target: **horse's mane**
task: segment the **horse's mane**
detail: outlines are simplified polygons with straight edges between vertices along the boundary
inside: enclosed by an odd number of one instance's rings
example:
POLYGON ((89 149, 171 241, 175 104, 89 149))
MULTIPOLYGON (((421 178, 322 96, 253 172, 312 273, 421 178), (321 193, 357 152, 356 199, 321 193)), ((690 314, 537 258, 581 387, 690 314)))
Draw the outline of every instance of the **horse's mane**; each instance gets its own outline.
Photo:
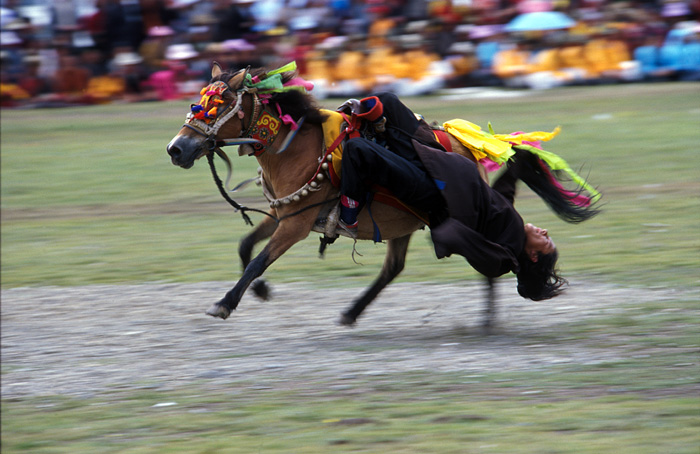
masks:
MULTIPOLYGON (((269 99, 270 102, 278 105, 283 114, 288 114, 296 121, 305 116, 305 124, 322 124, 328 116, 323 114, 314 97, 302 90, 290 90, 288 91, 273 93, 269 99)), ((281 74, 282 78, 282 83, 286 83, 299 76, 297 71, 289 71, 281 74)), ((237 73, 233 72, 224 72, 211 81, 214 82, 219 80, 227 82, 237 73)), ((251 68, 249 74, 254 77, 258 76, 262 77, 269 71, 264 68, 251 68)), ((240 85, 235 87, 231 86, 234 91, 240 88, 240 85)))

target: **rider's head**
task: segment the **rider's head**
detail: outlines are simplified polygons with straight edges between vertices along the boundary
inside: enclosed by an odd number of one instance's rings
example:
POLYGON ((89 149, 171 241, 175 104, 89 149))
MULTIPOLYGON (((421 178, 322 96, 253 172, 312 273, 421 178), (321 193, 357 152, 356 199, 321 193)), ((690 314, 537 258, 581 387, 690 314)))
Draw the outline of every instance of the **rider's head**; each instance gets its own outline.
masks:
POLYGON ((551 298, 556 296, 562 291, 561 287, 568 282, 558 275, 555 268, 558 257, 558 252, 546 229, 541 229, 531 224, 525 224, 526 244, 520 262, 520 270, 517 274, 518 286, 518 293, 523 297, 537 301, 551 298))

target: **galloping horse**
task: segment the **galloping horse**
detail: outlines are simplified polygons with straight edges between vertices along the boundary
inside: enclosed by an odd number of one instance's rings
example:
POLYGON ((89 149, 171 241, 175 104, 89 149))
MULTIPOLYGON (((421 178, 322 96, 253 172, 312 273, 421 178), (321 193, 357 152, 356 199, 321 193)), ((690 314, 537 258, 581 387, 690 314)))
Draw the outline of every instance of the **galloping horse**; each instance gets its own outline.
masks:
MULTIPOLYGON (((202 90, 203 99, 192 110, 183 126, 166 148, 173 164, 186 169, 191 168, 197 159, 207 155, 211 166, 214 153, 229 161, 219 147, 231 144, 239 145, 239 154, 255 155, 261 169, 261 178, 265 194, 270 201, 270 210, 257 227, 240 242, 239 253, 244 271, 238 282, 222 299, 207 310, 207 314, 225 319, 235 310, 247 288, 252 285, 257 296, 267 299, 268 289, 264 280, 257 280, 267 268, 293 245, 307 237, 311 231, 321 232, 332 239, 339 234, 351 236, 336 229, 339 190, 331 184, 329 169, 333 158, 330 153, 336 144, 329 146, 324 137, 323 125, 328 113, 318 108, 313 98, 303 90, 295 89, 295 71, 266 72, 261 69, 247 69, 232 73, 225 72, 215 63, 212 70, 212 82, 202 90), (269 237, 268 242, 257 256, 251 260, 254 245, 269 237), (277 89, 269 89, 273 82, 277 83, 277 89)), ((404 268, 408 245, 412 233, 426 225, 423 220, 410 212, 376 200, 371 205, 371 216, 366 207, 360 214, 356 240, 374 240, 377 228, 388 245, 385 260, 380 274, 369 288, 356 299, 350 308, 341 314, 340 324, 352 326, 361 313, 375 298, 404 268)), ((452 150, 476 162, 484 179, 487 174, 469 149, 453 136, 448 136, 452 150)), ((494 310, 494 301, 490 297, 485 324, 490 326, 494 310)), ((228 198, 221 184, 218 189, 228 198)))

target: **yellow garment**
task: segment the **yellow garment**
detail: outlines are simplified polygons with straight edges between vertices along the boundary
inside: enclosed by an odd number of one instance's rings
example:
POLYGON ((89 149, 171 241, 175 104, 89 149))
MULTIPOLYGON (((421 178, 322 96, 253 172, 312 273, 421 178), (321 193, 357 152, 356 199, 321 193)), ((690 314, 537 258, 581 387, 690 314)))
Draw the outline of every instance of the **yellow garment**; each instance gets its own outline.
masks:
POLYGON ((619 69, 622 62, 633 60, 633 59, 626 44, 622 41, 618 40, 608 42, 608 47, 607 49, 609 62, 613 65, 613 69, 619 69))
POLYGON ((462 56, 454 58, 450 58, 449 62, 454 70, 454 75, 460 76, 468 74, 478 68, 478 61, 475 56, 462 56))
POLYGON ((413 50, 404 53, 404 60, 410 69, 410 77, 414 80, 420 80, 429 75, 430 75, 430 65, 434 62, 440 59, 434 54, 429 54, 422 50, 413 50))
POLYGON ((388 17, 384 18, 379 18, 370 25, 368 32, 368 40, 367 44, 369 48, 385 46, 389 43, 388 36, 392 30, 396 27, 396 23, 394 19, 388 17))
POLYGON ((327 80, 329 83, 335 80, 330 66, 323 53, 315 51, 310 53, 307 57, 305 78, 309 80, 327 80))
POLYGON ((565 68, 563 62, 560 57, 560 52, 556 49, 544 49, 536 54, 530 66, 531 73, 548 72, 558 80, 569 81, 573 78, 569 73, 561 70, 565 68))
POLYGON ((381 47, 372 50, 368 56, 367 61, 367 72, 372 78, 380 83, 385 82, 389 79, 411 77, 411 70, 410 65, 406 64, 401 56, 395 53, 389 47, 381 47))
POLYGON ((125 81, 121 78, 113 76, 97 76, 91 78, 88 83, 87 93, 93 96, 99 100, 108 100, 116 96, 123 94, 126 88, 125 85, 125 81))
MULTIPOLYGON (((324 143, 326 150, 330 148, 335 140, 340 134, 340 129, 344 119, 342 115, 338 112, 324 109, 321 109, 322 113, 328 117, 322 125, 324 138, 324 143)), ((339 178, 341 174, 342 153, 343 155, 342 142, 336 149, 332 151, 331 156, 333 157, 332 164, 335 173, 339 178)))
POLYGON ((624 42, 618 40, 612 41, 605 39, 596 39, 588 43, 585 48, 586 57, 599 74, 606 71, 616 71, 621 68, 620 63, 631 60, 632 58, 624 42))
POLYGON ((541 131, 529 132, 530 133, 504 134, 494 134, 494 137, 502 141, 510 142, 518 144, 522 144, 523 141, 529 142, 544 141, 548 141, 554 138, 561 131, 561 127, 556 127, 555 130, 550 133, 541 131))
POLYGON ((364 56, 361 52, 355 51, 343 51, 340 55, 335 66, 334 74, 336 80, 350 80, 363 77, 364 75, 364 56))
MULTIPOLYGON (((480 126, 463 119, 455 119, 444 123, 443 127, 446 132, 450 134, 471 151, 477 162, 485 158, 489 158, 498 164, 504 164, 514 153, 512 149, 513 144, 520 144, 524 142, 549 141, 561 131, 559 126, 551 133, 540 131, 512 134, 494 134, 490 132, 483 131, 480 126)), ((339 112, 321 109, 322 113, 328 116, 323 125, 324 143, 326 151, 331 147, 341 132, 341 127, 345 119, 339 112)), ((331 153, 333 171, 339 179, 341 174, 343 148, 341 142, 331 153)))
POLYGON ((502 78, 508 78, 520 75, 527 74, 529 71, 529 63, 530 53, 526 51, 521 51, 517 49, 507 49, 498 52, 495 56, 493 62, 493 73, 502 78))
POLYGON ((371 90, 374 79, 368 75, 366 67, 366 59, 364 53, 360 51, 355 51, 349 50, 341 53, 337 61, 334 72, 334 80, 339 81, 344 81, 349 80, 357 83, 365 90, 371 90))
POLYGON ((15 100, 22 100, 27 99, 31 97, 29 93, 18 85, 9 83, 0 83, 0 93, 4 99, 6 97, 15 100))
POLYGON ((569 68, 578 69, 584 71, 586 77, 590 77, 589 67, 585 59, 584 48, 581 44, 574 46, 570 46, 562 48, 558 51, 560 60, 563 68, 565 69, 569 68))
POLYGON ((454 119, 443 124, 445 131, 452 135, 472 152, 477 161, 479 161, 487 157, 497 163, 501 164, 507 161, 513 154, 510 144, 497 138, 491 134, 483 131, 480 126, 466 120, 458 119, 454 119))
POLYGON ((562 66, 558 53, 556 49, 544 49, 536 54, 529 68, 531 72, 548 71, 558 71, 562 66))
POLYGON ((520 133, 512 135, 498 134, 494 134, 482 130, 480 126, 465 120, 459 119, 454 119, 443 124, 445 131, 452 135, 472 152, 477 161, 488 158, 500 165, 504 163, 515 153, 512 150, 512 143, 520 144, 524 141, 546 141, 550 140, 560 132, 559 126, 551 133, 539 131, 527 133, 520 133))

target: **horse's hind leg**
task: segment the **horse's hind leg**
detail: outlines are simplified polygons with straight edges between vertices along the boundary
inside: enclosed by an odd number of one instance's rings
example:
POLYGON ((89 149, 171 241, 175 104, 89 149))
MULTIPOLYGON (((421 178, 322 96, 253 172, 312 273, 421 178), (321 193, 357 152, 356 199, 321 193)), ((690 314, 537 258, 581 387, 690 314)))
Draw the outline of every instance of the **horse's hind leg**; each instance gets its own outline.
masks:
MULTIPOLYGON (((270 237, 275 231, 277 227, 277 223, 274 218, 268 216, 263 219, 260 224, 241 240, 238 251, 244 271, 251 262, 253 249, 256 244, 270 237)), ((251 284, 251 288, 256 295, 263 300, 268 300, 270 292, 268 284, 263 278, 259 278, 251 284)))
POLYGON ((496 318, 496 304, 495 297, 496 299, 495 284, 495 278, 487 277, 487 281, 488 285, 486 307, 484 311, 484 318, 482 326, 486 334, 490 334, 495 326, 496 318))
POLYGON ((411 234, 402 237, 394 239, 388 241, 387 253, 385 259, 382 270, 373 284, 356 300, 351 308, 341 314, 339 323, 346 326, 351 326, 355 324, 357 319, 365 309, 376 297, 404 268, 406 255, 411 234))

